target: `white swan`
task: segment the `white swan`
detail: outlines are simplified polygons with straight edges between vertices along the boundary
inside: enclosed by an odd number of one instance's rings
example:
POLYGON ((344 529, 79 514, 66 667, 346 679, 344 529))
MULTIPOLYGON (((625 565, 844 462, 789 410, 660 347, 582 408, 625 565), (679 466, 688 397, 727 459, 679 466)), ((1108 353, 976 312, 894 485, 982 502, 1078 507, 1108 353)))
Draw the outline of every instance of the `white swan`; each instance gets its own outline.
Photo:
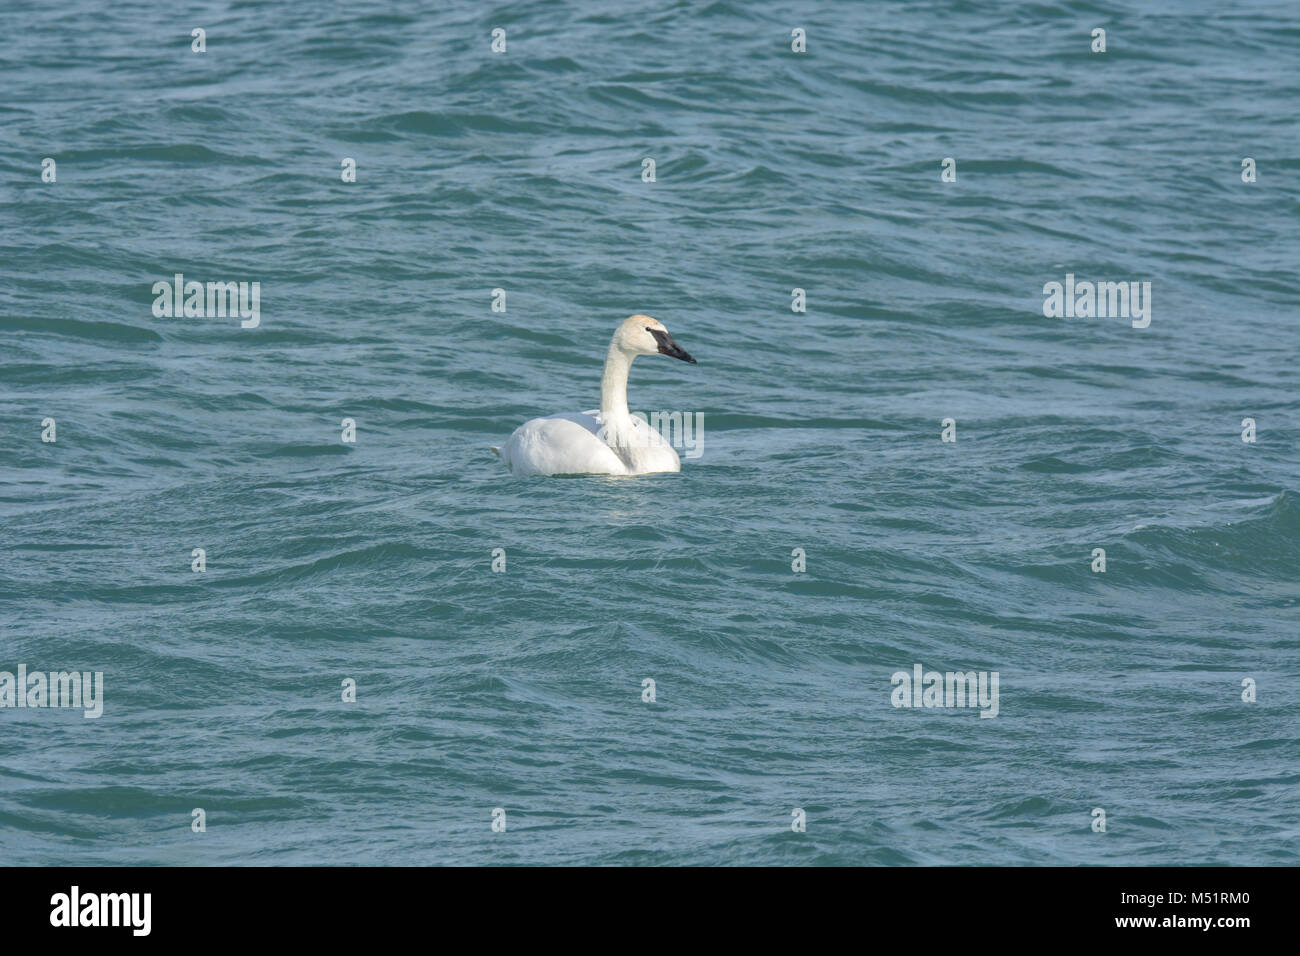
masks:
POLYGON ((599 412, 565 413, 530 420, 516 429, 500 448, 493 448, 515 476, 600 474, 605 475, 635 475, 680 471, 680 459, 670 443, 642 419, 630 416, 626 396, 628 373, 636 355, 664 354, 696 365, 696 360, 678 346, 661 323, 645 315, 633 315, 620 324, 611 341, 604 366, 599 412))

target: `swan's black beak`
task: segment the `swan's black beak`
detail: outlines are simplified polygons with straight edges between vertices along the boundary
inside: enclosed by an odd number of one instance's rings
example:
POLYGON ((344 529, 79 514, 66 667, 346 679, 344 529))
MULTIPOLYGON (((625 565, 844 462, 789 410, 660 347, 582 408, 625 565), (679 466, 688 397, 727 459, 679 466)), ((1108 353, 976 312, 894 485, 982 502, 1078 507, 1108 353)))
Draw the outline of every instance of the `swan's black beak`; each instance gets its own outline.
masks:
POLYGON ((657 340, 659 353, 685 361, 691 364, 697 364, 696 360, 677 344, 667 332, 650 328, 646 328, 657 340))

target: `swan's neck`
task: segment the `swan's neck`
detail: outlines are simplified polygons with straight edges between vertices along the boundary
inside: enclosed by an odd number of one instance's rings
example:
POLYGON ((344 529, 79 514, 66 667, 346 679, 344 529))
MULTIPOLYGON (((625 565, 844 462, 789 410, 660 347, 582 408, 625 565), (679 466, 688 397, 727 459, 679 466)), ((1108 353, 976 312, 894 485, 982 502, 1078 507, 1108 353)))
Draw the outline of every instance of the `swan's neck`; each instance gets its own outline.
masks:
POLYGON ((601 416, 600 438, 626 466, 628 475, 659 471, 677 471, 681 468, 676 453, 643 419, 633 419, 628 408, 626 391, 629 372, 636 353, 629 354, 611 343, 606 360, 602 379, 600 412, 601 416))
POLYGON ((622 422, 630 419, 626 393, 628 377, 633 356, 628 355, 611 342, 605 363, 601 386, 601 398, 600 407, 602 423, 607 427, 616 422, 622 422))

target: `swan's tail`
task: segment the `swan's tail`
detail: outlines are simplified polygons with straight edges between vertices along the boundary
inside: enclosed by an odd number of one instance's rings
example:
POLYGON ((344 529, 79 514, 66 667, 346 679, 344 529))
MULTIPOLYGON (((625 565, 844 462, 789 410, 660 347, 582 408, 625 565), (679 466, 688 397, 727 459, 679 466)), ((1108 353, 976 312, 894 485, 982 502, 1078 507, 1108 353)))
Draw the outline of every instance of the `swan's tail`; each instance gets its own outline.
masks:
POLYGON ((499 458, 501 457, 499 447, 495 446, 490 446, 491 451, 499 458))

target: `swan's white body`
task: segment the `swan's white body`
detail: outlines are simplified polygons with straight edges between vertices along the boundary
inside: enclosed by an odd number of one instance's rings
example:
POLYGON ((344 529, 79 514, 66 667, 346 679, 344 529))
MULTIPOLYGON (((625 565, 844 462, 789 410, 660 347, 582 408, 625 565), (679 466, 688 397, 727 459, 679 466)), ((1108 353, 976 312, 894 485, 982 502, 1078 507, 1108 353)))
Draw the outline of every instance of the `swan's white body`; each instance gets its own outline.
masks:
POLYGON ((626 388, 631 364, 636 355, 662 353, 694 363, 693 359, 677 346, 660 322, 639 314, 624 321, 614 335, 607 354, 602 381, 600 410, 577 413, 563 413, 531 420, 517 428, 496 452, 515 476, 594 475, 637 475, 680 471, 680 459, 670 443, 642 418, 632 416, 627 409, 626 388))
POLYGON ((616 448, 607 443, 608 429, 604 429, 601 411, 594 410, 581 413, 563 413, 531 420, 518 428, 498 451, 501 457, 515 476, 600 474, 613 475, 633 475, 680 471, 680 459, 672 446, 642 419, 629 416, 631 433, 624 447, 616 448))

